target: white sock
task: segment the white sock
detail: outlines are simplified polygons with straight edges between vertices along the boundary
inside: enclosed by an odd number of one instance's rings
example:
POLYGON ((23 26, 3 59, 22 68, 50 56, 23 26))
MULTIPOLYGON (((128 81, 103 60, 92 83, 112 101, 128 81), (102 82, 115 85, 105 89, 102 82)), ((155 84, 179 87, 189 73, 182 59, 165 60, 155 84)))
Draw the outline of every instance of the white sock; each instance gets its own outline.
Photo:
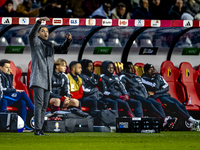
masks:
POLYGON ((196 120, 191 116, 188 118, 188 121, 194 124, 196 120))

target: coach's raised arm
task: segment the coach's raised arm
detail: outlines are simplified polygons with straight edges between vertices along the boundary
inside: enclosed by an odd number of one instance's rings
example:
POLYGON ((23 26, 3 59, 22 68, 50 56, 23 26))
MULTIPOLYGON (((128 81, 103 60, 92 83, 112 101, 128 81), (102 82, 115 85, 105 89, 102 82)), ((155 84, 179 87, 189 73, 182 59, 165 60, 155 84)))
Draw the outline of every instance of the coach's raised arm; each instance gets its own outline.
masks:
POLYGON ((72 40, 72 36, 69 32, 67 36, 66 34, 66 39, 64 43, 60 45, 56 45, 51 42, 48 40, 49 34, 49 32, 46 26, 41 26, 41 22, 44 21, 49 21, 49 18, 45 17, 42 17, 36 22, 31 31, 29 35, 29 39, 31 51, 31 55, 32 61, 31 69, 30 88, 32 88, 34 93, 35 110, 34 114, 35 120, 35 135, 44 135, 42 128, 44 121, 44 117, 48 103, 50 96, 50 92, 52 87, 52 83, 51 81, 53 73, 54 57, 54 52, 65 53, 68 51, 68 48, 72 40))

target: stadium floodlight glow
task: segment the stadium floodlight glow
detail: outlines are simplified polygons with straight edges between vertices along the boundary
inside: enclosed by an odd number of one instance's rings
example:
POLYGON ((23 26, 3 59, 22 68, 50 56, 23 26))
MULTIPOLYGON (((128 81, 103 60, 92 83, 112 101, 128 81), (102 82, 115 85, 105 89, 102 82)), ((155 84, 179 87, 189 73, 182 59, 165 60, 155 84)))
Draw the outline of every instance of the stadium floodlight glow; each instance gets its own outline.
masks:
POLYGON ((100 43, 101 43, 102 45, 103 41, 101 38, 99 42, 100 43))
POLYGON ((119 39, 116 39, 116 44, 118 44, 119 43, 119 39))
POLYGON ((2 37, 1 40, 3 42, 7 41, 6 40, 5 37, 2 37))
POLYGON ((22 41, 22 39, 20 38, 18 38, 18 42, 21 43, 22 41))

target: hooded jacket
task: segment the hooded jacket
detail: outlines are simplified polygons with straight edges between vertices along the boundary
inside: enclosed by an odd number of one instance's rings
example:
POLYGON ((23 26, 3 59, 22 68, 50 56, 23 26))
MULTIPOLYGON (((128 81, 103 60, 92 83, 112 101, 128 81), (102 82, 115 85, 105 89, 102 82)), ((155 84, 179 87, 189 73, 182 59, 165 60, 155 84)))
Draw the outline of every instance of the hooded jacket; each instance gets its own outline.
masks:
POLYGON ((50 94, 50 97, 54 98, 58 98, 61 99, 61 97, 65 96, 70 97, 70 90, 69 81, 67 75, 66 75, 63 73, 58 73, 54 71, 53 73, 52 80, 52 90, 50 94))
POLYGON ((120 79, 121 81, 124 85, 129 93, 130 96, 138 96, 147 98, 148 96, 148 94, 145 87, 142 83, 142 79, 138 76, 137 76, 134 74, 128 73, 124 73, 124 74, 120 76, 120 79))
POLYGON ((169 91, 169 87, 168 84, 160 74, 155 74, 155 76, 153 77, 149 77, 147 74, 143 74, 142 77, 142 82, 146 88, 148 92, 149 91, 155 92, 156 93, 152 96, 151 97, 155 99, 156 98, 162 96, 168 96, 171 94, 167 93, 169 91))
POLYGON ((86 69, 88 65, 88 63, 92 63, 92 61, 85 59, 81 61, 82 68, 82 72, 80 76, 82 79, 83 96, 83 97, 87 97, 94 98, 98 100, 102 98, 103 95, 102 92, 99 91, 97 87, 99 83, 100 76, 96 74, 92 73, 87 70, 86 69))
POLYGON ((128 93, 125 88, 123 84, 120 80, 120 78, 116 75, 114 75, 109 72, 108 73, 107 67, 111 62, 114 65, 111 61, 104 61, 101 66, 101 73, 102 73, 100 77, 101 77, 99 81, 100 81, 101 84, 100 89, 104 95, 104 96, 108 96, 110 98, 114 99, 118 98, 122 95, 128 95, 128 93))
POLYGON ((1 89, 0 93, 2 90, 2 94, 7 95, 10 93, 15 93, 16 91, 16 90, 13 86, 13 75, 11 74, 5 74, 4 72, 0 71, 0 79, 1 89))

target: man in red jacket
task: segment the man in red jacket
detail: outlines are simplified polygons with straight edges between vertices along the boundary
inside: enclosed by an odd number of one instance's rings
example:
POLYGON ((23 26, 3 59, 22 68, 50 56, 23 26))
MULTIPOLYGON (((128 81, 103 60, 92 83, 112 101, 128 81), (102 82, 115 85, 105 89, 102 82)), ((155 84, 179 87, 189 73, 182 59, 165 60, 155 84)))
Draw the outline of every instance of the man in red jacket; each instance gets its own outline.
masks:
POLYGON ((81 74, 82 68, 81 64, 80 63, 76 61, 72 61, 69 66, 70 67, 70 71, 72 71, 68 74, 67 75, 69 80, 70 88, 71 97, 77 99, 81 102, 81 105, 89 108, 89 113, 91 116, 93 111, 94 112, 96 110, 97 106, 97 102, 90 98, 84 97, 83 97, 82 80, 79 76, 81 74))

